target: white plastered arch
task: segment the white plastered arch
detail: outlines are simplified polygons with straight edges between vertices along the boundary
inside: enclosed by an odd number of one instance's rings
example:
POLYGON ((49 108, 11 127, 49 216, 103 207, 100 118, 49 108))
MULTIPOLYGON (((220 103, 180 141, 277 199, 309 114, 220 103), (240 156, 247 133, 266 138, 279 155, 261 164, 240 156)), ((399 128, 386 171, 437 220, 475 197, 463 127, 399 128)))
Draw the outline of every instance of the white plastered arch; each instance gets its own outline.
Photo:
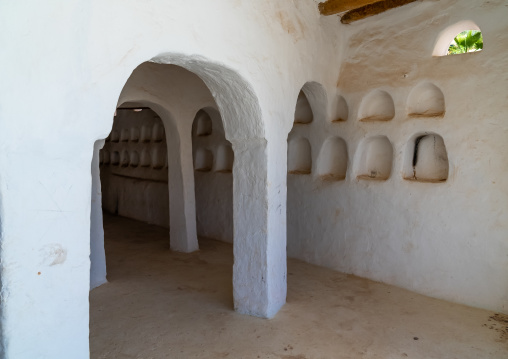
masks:
MULTIPOLYGON (((226 138, 232 143, 235 156, 233 170, 234 186, 233 216, 234 226, 234 256, 233 285, 235 308, 238 312, 263 317, 272 317, 285 302, 286 292, 286 271, 285 264, 276 263, 276 268, 271 267, 269 259, 272 251, 278 253, 285 250, 285 242, 276 239, 272 233, 279 234, 269 224, 269 210, 267 154, 264 126, 257 98, 249 83, 235 71, 223 65, 217 64, 203 58, 171 53, 155 57, 151 62, 140 65, 127 80, 118 103, 129 102, 140 102, 150 107, 159 114, 166 127, 166 137, 173 131, 166 126, 172 122, 169 118, 174 118, 179 139, 179 146, 182 169, 181 178, 193 178, 191 129, 195 113, 201 108, 206 107, 218 108, 221 114, 226 138), (168 67, 183 69, 192 77, 204 83, 202 87, 210 94, 207 101, 195 103, 182 110, 174 107, 187 95, 179 88, 179 101, 172 102, 160 91, 171 85, 171 76, 162 81, 159 74, 138 74, 139 68, 168 67), (145 81, 156 80, 165 87, 150 88, 145 81), (132 91, 128 86, 137 81, 138 91, 132 91)), ((192 245, 192 227, 195 232, 195 223, 191 226, 187 218, 192 217, 195 222, 194 197, 190 196, 181 203, 187 203, 185 214, 187 241, 177 241, 184 245, 183 251, 198 249, 192 245)), ((186 186, 193 189, 194 182, 189 181, 186 186)), ((168 150, 171 141, 168 137, 168 150)))

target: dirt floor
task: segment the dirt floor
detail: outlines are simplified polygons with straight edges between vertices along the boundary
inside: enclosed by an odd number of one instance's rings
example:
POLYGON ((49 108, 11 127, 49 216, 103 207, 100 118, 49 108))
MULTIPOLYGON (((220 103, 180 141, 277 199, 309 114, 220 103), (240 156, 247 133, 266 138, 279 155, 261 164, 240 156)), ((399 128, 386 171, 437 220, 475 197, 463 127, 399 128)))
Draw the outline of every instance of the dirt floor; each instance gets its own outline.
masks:
POLYGON ((119 217, 105 216, 106 253, 109 283, 93 290, 90 294, 90 341, 91 359, 132 358, 270 358, 293 359, 336 358, 440 358, 475 359, 508 358, 508 316, 433 299, 391 286, 340 273, 294 260, 288 261, 288 292, 287 303, 274 319, 266 320, 237 314, 233 311, 232 288, 232 246, 218 241, 201 239, 199 252, 188 254, 176 253, 169 250, 168 233, 166 229, 119 217))

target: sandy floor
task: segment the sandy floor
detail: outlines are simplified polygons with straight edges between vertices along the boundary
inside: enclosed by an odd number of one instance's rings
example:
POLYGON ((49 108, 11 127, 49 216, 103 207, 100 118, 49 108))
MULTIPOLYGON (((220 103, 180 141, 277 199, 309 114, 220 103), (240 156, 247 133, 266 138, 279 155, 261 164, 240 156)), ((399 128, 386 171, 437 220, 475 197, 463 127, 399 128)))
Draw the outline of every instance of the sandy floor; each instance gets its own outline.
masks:
POLYGON ((201 251, 191 254, 172 253, 168 250, 167 230, 118 217, 106 216, 105 221, 108 283, 91 292, 90 331, 91 358, 276 358, 287 359, 342 358, 458 358, 508 358, 508 316, 501 315, 429 298, 401 289, 310 265, 291 259, 288 264, 288 294, 287 303, 273 320, 265 320, 236 314, 232 308, 232 245, 205 239, 200 241, 201 251))

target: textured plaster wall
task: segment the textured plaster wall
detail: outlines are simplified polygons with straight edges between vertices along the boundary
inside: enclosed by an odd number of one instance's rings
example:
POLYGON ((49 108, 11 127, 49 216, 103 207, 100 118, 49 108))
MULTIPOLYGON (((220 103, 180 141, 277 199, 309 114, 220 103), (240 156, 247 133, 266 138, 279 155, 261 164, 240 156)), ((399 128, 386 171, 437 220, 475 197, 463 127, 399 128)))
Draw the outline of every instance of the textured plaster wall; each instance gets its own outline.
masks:
MULTIPOLYGON (((507 74, 508 62, 508 7, 505 1, 427 1, 414 3, 348 26, 347 44, 337 83, 337 92, 328 92, 328 101, 341 94, 347 102, 349 115, 347 121, 331 122, 338 117, 332 112, 315 118, 311 124, 294 126, 289 137, 305 137, 310 141, 313 166, 311 175, 288 175, 288 254, 310 262, 403 287, 435 297, 508 313, 508 240, 508 190, 506 153, 508 128, 507 74), (415 138, 427 133, 441 136, 446 147, 449 168, 446 182, 430 183, 404 179, 410 172, 415 138), (474 21, 484 33, 484 50, 479 53, 433 58, 434 45, 443 29, 465 19, 474 21), (317 170, 322 144, 334 135, 343 138, 347 145, 347 178, 337 181, 323 181, 317 170), (363 179, 358 179, 369 160, 362 155, 375 136, 386 136, 394 150, 390 159, 391 171, 388 179, 371 178, 370 169, 363 179), (364 101, 375 90, 385 91, 393 99, 394 117, 384 116, 385 121, 361 121, 364 101), (430 114, 419 116, 410 115, 418 107, 408 102, 417 91, 423 102, 431 99, 430 114), (425 83, 433 83, 444 95, 445 114, 440 114, 440 95, 414 89, 425 83)), ((373 112, 383 114, 389 113, 390 103, 379 101, 373 112)), ((381 154, 379 148, 371 154, 381 154)))

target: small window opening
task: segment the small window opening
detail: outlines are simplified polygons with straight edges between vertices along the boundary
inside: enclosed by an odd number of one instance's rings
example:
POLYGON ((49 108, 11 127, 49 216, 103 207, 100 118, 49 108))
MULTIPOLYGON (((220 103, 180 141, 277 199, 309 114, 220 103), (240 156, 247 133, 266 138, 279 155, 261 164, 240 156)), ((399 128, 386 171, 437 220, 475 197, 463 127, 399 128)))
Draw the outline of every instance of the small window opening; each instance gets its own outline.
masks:
POLYGON ((483 47, 483 41, 482 32, 478 30, 467 30, 459 33, 452 41, 449 46, 447 55, 463 54, 465 53, 482 51, 483 47))

